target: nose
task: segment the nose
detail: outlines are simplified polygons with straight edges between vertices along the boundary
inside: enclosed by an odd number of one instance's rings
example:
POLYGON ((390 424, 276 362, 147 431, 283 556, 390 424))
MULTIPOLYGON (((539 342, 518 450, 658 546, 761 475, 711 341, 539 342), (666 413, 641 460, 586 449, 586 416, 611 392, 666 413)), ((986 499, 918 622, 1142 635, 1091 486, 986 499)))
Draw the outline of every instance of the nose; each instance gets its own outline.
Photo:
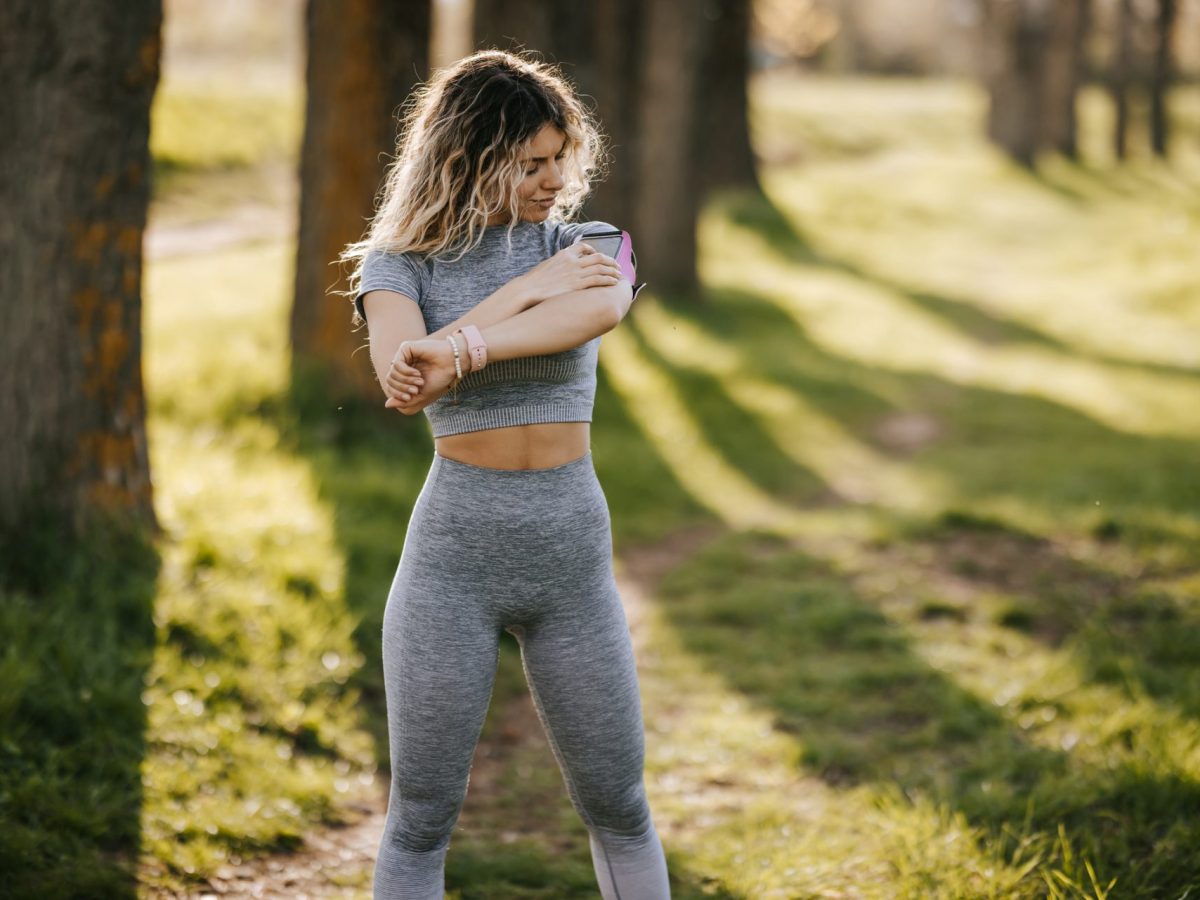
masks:
POLYGON ((564 185, 561 166, 557 160, 553 160, 549 168, 547 177, 543 184, 545 190, 558 192, 564 185))

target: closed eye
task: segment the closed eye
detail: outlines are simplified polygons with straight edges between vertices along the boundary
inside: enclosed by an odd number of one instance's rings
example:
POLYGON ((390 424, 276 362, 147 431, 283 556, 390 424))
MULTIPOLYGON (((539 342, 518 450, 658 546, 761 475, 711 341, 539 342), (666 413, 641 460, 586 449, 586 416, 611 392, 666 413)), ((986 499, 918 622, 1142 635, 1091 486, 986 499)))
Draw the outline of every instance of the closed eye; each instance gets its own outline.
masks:
MULTIPOLYGON (((536 173, 539 167, 534 166, 534 168, 525 172, 526 175, 532 175, 536 173)), ((562 153, 555 157, 557 161, 564 159, 566 154, 562 153)))

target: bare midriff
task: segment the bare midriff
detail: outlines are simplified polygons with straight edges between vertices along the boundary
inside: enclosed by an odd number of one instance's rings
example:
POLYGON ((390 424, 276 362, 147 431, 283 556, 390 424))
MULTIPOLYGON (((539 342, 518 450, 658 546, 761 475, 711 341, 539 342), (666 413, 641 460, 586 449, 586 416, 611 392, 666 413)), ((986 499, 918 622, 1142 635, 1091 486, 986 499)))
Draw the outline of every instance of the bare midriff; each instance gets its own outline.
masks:
POLYGON ((434 438, 435 450, 440 456, 477 466, 501 469, 532 469, 558 466, 584 456, 590 448, 590 422, 558 422, 532 424, 488 429, 434 438))

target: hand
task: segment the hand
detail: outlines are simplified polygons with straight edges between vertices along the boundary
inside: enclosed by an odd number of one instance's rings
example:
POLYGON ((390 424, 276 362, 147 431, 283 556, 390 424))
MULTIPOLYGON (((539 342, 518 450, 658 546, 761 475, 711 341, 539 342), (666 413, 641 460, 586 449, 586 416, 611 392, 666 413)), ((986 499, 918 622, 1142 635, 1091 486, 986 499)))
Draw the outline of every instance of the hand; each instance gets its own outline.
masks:
MULTIPOLYGON (((386 408, 395 408, 408 415, 415 414, 444 394, 457 379, 452 350, 445 338, 433 339, 428 338, 415 341, 403 341, 385 378, 384 388, 389 397, 385 404, 386 408)), ((464 374, 468 371, 469 363, 464 354, 462 362, 464 374)))
POLYGON ((584 241, 579 241, 564 248, 513 281, 521 283, 521 287, 531 299, 531 305, 561 294, 593 287, 615 285, 622 276, 621 270, 613 258, 599 251, 584 241))

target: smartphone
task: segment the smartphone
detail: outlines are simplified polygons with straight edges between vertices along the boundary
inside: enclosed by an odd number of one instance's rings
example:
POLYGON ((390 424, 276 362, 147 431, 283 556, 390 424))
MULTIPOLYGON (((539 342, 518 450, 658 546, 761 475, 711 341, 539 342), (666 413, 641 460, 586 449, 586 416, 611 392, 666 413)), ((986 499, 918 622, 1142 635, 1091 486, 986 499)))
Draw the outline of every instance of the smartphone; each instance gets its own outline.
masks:
POLYGON ((589 244, 604 254, 616 259, 622 246, 623 236, 620 230, 597 232, 586 235, 578 239, 589 244))

